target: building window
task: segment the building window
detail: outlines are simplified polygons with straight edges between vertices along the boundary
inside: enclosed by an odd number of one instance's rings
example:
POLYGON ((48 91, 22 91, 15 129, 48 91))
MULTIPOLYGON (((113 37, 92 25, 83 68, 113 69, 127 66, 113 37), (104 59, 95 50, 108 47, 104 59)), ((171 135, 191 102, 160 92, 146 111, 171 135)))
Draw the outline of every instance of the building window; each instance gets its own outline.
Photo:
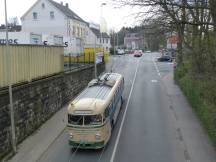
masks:
POLYGON ((80 37, 82 37, 82 28, 80 28, 80 37))
POLYGON ((77 28, 77 36, 78 38, 80 34, 80 30, 78 26, 77 28))
POLYGON ((54 44, 57 45, 62 45, 63 43, 63 37, 58 36, 54 36, 54 44))
POLYGON ((71 30, 72 29, 68 28, 68 35, 71 36, 71 30))
POLYGON ((73 27, 73 33, 74 37, 76 33, 76 29, 74 25, 73 27))
POLYGON ((82 28, 82 37, 84 37, 85 33, 84 28, 82 28))
POLYGON ((108 44, 108 39, 106 39, 106 43, 108 44))
POLYGON ((37 12, 33 12, 33 19, 36 20, 38 19, 38 15, 37 12))
POLYGON ((34 44, 39 44, 39 39, 37 38, 32 38, 33 45, 34 44))
POLYGON ((50 19, 54 19, 55 18, 54 13, 52 10, 50 13, 50 19))
POLYGON ((42 9, 46 8, 45 7, 45 5, 46 4, 42 3, 42 9))

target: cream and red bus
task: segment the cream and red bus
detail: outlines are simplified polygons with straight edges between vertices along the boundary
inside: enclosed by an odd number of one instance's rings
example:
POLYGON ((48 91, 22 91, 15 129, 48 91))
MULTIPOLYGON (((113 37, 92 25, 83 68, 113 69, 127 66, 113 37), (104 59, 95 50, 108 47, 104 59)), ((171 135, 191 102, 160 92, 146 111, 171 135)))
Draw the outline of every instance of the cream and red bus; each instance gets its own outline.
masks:
POLYGON ((112 129, 117 119, 123 101, 122 97, 124 86, 124 79, 122 75, 115 73, 106 73, 97 79, 92 80, 84 90, 69 104, 68 109, 68 122, 67 126, 69 134, 69 143, 73 148, 90 149, 96 149, 103 148, 107 143, 111 137, 112 129))

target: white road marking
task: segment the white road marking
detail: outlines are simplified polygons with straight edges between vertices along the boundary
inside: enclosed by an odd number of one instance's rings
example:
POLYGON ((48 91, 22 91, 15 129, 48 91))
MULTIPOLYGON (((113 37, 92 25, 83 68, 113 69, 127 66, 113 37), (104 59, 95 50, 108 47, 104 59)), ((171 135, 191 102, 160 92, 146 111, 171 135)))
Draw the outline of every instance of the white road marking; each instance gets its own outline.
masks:
POLYGON ((122 129, 125 119, 128 107, 132 93, 135 82, 135 81, 137 74, 138 69, 140 61, 139 61, 136 68, 135 74, 134 76, 132 85, 130 91, 126 106, 123 116, 120 127, 117 137, 113 151, 110 161, 110 162, 114 162, 114 160, 118 144, 120 139, 120 134, 121 136, 122 129))
POLYGON ((151 80, 152 83, 157 83, 159 81, 157 80, 151 80))
POLYGON ((161 77, 161 75, 158 67, 154 59, 152 59, 154 65, 158 75, 161 77))

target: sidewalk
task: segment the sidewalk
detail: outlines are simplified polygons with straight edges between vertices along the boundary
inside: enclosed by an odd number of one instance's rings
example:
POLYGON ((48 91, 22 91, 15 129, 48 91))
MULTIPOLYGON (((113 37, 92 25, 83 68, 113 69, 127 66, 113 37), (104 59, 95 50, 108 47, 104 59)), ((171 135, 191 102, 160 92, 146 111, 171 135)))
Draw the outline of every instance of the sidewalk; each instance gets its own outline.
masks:
POLYGON ((187 99, 181 90, 179 86, 174 83, 173 77, 173 73, 171 73, 162 78, 163 83, 167 92, 167 94, 170 100, 170 103, 171 107, 169 108, 172 112, 174 119, 175 119, 177 136, 178 137, 182 147, 184 150, 184 154, 186 161, 191 162, 189 161, 196 162, 215 162, 216 160, 216 154, 215 149, 207 133, 200 120, 197 116, 194 110, 189 103, 187 99))
POLYGON ((8 161, 10 162, 36 162, 48 148, 52 143, 61 133, 65 129, 67 121, 67 117, 66 115, 67 109, 67 105, 60 110, 52 117, 37 130, 34 134, 30 136, 26 139, 19 145, 18 144, 17 154, 8 161))

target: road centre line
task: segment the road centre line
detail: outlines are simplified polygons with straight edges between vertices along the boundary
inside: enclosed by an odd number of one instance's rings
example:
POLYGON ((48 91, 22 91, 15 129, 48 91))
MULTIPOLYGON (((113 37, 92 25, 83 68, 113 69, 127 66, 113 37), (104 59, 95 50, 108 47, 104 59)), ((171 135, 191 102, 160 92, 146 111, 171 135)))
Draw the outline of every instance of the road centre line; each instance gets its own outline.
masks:
POLYGON ((138 69, 140 63, 140 59, 137 65, 133 80, 129 95, 126 106, 123 116, 120 127, 117 137, 114 147, 110 161, 110 162, 114 162, 114 157, 115 159, 116 152, 120 138, 120 137, 122 130, 122 129, 125 119, 128 107, 132 93, 136 78, 138 69))

